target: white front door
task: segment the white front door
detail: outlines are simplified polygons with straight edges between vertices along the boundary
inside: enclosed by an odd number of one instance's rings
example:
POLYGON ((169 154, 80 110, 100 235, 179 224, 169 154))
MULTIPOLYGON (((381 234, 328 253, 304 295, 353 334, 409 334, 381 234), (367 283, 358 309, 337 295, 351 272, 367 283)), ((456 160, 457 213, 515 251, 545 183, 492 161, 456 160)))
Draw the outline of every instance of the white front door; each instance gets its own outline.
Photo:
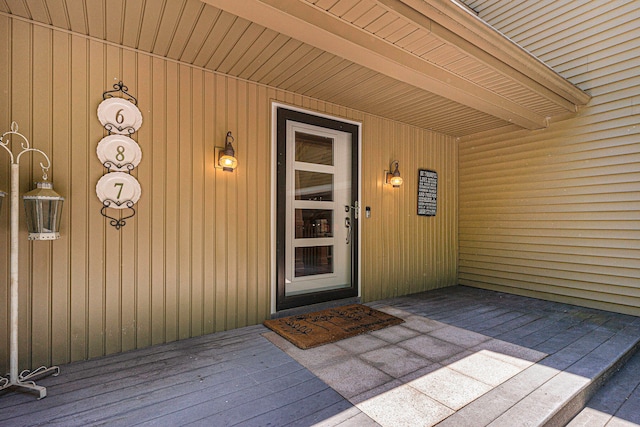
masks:
POLYGON ((285 291, 286 296, 351 287, 351 266, 352 222, 350 209, 351 201, 351 134, 302 123, 287 121, 286 210, 285 291))

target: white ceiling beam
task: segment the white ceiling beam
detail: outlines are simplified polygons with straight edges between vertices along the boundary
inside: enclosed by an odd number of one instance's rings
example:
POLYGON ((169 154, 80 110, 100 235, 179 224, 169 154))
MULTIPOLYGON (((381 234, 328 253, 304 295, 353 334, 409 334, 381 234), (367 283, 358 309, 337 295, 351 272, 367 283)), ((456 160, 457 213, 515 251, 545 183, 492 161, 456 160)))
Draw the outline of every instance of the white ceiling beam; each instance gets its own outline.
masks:
POLYGON ((421 89, 438 95, 528 129, 538 129, 548 126, 547 118, 430 62, 420 58, 386 41, 318 8, 303 0, 202 0, 203 2, 301 41, 421 89))

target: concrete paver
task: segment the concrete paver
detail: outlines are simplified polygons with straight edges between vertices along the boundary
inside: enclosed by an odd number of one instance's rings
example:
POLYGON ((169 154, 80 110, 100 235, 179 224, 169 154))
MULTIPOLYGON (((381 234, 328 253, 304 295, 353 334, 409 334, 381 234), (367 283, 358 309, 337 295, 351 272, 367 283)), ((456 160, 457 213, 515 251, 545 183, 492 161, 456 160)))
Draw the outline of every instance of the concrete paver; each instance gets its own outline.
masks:
POLYGON ((423 376, 408 383, 412 387, 434 400, 441 403, 454 410, 458 410, 493 388, 492 386, 456 371, 447 367, 443 367, 431 373, 423 376))
POLYGON ((433 425, 452 414, 454 410, 436 401, 429 398, 418 390, 413 387, 406 385, 401 385, 388 391, 376 395, 358 404, 357 407, 374 420, 383 426, 388 426, 392 427, 401 426, 411 427, 420 425, 423 426, 433 425))
POLYGON ((407 328, 406 324, 398 325, 395 329, 387 328, 371 332, 370 335, 377 337, 389 343, 394 343, 398 342, 403 341, 409 338, 415 337, 421 334, 418 330, 407 328))
POLYGON ((362 354, 360 357, 368 363, 395 378, 401 378, 410 373, 433 364, 434 363, 409 351, 400 347, 392 345, 390 345, 362 354))
POLYGON ((640 426, 640 352, 622 367, 625 360, 640 344, 640 318, 466 287, 453 287, 367 304, 405 318, 407 323, 305 351, 280 343, 276 346, 262 336, 269 330, 259 325, 141 349, 62 366, 60 376, 43 378, 38 383, 48 388, 48 398, 38 401, 28 393, 0 392, 0 426, 38 426, 43 424, 64 426, 199 425, 365 427, 369 426, 434 425, 442 427, 566 425, 609 374, 622 366, 619 374, 612 377, 573 421, 571 426, 640 426))
POLYGON ((393 378, 360 359, 356 357, 349 357, 332 365, 321 368, 313 371, 321 379, 344 397, 349 398, 363 393, 369 390, 391 381, 393 378))
POLYGON ((404 348, 435 362, 439 362, 451 358, 458 354, 462 353, 465 349, 459 346, 427 335, 421 335, 396 344, 403 348, 404 348))
POLYGON ((491 386, 497 386, 518 373, 522 371, 523 367, 519 367, 514 363, 508 363, 503 360, 496 354, 497 357, 493 357, 494 353, 486 350, 481 350, 448 365, 447 367, 491 386))
MULTIPOLYGON (((403 324, 386 328, 386 334, 367 334, 343 340, 326 346, 337 346, 347 353, 328 351, 325 356, 319 352, 314 353, 313 361, 296 347, 274 332, 268 332, 263 335, 286 352, 379 424, 383 426, 417 425, 432 426, 444 420, 545 357, 545 353, 520 347, 479 333, 418 316, 394 307, 379 307, 383 310, 408 321, 403 324), (407 334, 407 330, 413 328, 419 335, 407 334), (331 360, 331 364, 318 361, 325 358, 331 360), (517 355, 525 355, 527 359, 519 359, 517 355)), ((535 391, 535 387, 526 391, 535 391)))

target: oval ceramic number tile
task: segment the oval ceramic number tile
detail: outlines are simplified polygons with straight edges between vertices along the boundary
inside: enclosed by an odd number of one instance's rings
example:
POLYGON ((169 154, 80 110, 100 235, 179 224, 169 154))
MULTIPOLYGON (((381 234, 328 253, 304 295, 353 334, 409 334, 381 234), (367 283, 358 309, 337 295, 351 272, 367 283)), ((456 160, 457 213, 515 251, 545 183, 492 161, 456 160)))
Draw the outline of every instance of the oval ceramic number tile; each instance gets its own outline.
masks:
POLYGON ((121 172, 111 172, 104 175, 98 182, 96 186, 96 194, 102 203, 109 207, 117 209, 123 209, 128 207, 127 202, 137 203, 141 195, 141 186, 135 177, 127 173, 121 172))
POLYGON ((142 123, 142 114, 136 105, 126 99, 118 98, 110 98, 101 102, 98 107, 97 114, 100 121, 107 131, 113 134, 129 135, 137 131, 140 127, 142 123))
POLYGON ((134 140, 124 135, 110 135, 103 138, 99 143, 96 149, 97 155, 102 164, 108 169, 114 171, 121 171, 125 172, 137 167, 141 160, 142 154, 140 147, 134 140))

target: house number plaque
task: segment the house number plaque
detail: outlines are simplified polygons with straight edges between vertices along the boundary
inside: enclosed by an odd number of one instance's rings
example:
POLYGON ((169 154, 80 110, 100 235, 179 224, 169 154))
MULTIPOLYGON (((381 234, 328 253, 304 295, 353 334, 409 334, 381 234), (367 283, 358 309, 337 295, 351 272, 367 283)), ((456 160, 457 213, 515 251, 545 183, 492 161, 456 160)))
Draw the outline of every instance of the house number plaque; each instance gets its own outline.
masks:
POLYGON ((103 138, 99 143, 96 149, 97 155, 99 159, 106 168, 115 171, 126 171, 131 170, 138 166, 142 158, 142 153, 138 144, 132 139, 127 136, 121 135, 110 135, 103 138))
POLYGON ((141 195, 141 186, 135 177, 125 172, 112 172, 102 176, 96 186, 96 194, 103 204, 108 203, 108 207, 119 209, 124 209, 128 207, 126 202, 131 201, 134 205, 138 201, 141 195))
POLYGON ((134 206, 141 197, 141 187, 137 179, 131 173, 138 165, 142 158, 142 152, 139 145, 130 136, 139 129, 142 123, 142 115, 137 105, 137 99, 128 92, 128 88, 120 81, 113 86, 114 90, 103 92, 103 100, 98 106, 97 115, 100 122, 109 134, 101 140, 96 148, 96 153, 107 172, 100 179, 96 185, 96 195, 102 203, 101 214, 110 220, 110 224, 118 230, 126 224, 126 220, 134 216, 136 212, 134 206), (117 218, 109 215, 110 209, 122 210, 127 209, 126 213, 120 213, 117 218))
POLYGON ((126 135, 132 134, 138 130, 142 123, 142 114, 136 105, 132 102, 128 100, 120 98, 109 98, 102 101, 98 107, 97 114, 101 123, 110 133, 126 135))

